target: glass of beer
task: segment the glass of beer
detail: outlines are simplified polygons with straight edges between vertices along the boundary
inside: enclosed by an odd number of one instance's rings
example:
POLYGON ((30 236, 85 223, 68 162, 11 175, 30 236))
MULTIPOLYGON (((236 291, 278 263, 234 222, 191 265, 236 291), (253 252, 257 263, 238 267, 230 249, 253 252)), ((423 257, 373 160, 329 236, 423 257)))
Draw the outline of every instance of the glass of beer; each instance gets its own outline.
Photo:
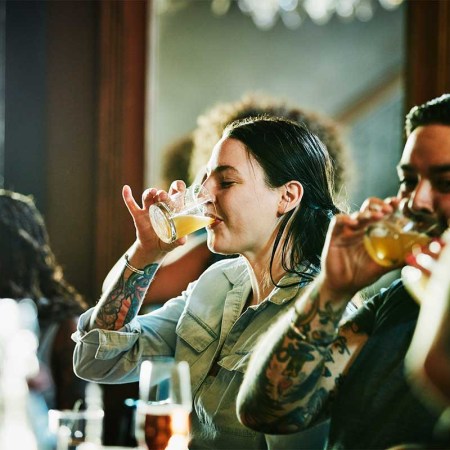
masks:
POLYGON ((169 197, 168 201, 156 203, 150 206, 149 212, 152 225, 156 233, 161 240, 166 243, 171 243, 178 239, 183 237, 211 224, 214 222, 215 208, 210 195, 206 188, 200 184, 193 184, 183 192, 175 194, 169 197))
POLYGON ((372 259, 380 265, 386 267, 394 267, 403 263, 407 255, 412 252, 414 247, 427 245, 431 240, 433 236, 439 236, 441 228, 438 223, 437 219, 428 215, 414 215, 406 208, 406 204, 404 201, 398 210, 379 221, 368 226, 365 233, 364 239, 364 243, 366 250, 372 259))
POLYGON ((140 450, 187 450, 189 441, 189 417, 192 407, 192 402, 189 365, 185 362, 175 362, 173 358, 160 358, 145 361, 141 364, 139 386, 139 399, 136 412, 135 430, 137 442, 140 450))

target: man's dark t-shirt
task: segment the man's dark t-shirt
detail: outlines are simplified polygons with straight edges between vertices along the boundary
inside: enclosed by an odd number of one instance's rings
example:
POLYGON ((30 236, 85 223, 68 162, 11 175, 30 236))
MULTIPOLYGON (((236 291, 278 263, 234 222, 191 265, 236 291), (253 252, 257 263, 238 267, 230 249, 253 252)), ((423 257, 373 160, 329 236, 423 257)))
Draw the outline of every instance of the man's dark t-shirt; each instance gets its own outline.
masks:
POLYGON ((401 281, 397 280, 390 287, 368 301, 355 313, 354 320, 371 336, 350 368, 331 407, 331 421, 329 439, 327 449, 386 449, 392 446, 406 443, 423 444, 425 448, 450 448, 450 442, 443 443, 438 441, 434 431, 438 417, 429 411, 412 392, 404 374, 404 358, 409 347, 418 317, 419 307, 405 290, 401 281))

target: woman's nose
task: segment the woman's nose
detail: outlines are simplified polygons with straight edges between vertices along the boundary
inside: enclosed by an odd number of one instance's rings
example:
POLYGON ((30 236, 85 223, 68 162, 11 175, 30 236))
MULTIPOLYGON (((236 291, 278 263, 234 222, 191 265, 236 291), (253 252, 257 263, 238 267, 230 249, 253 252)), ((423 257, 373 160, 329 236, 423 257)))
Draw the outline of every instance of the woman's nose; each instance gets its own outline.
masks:
POLYGON ((427 180, 420 180, 411 195, 408 204, 409 208, 413 211, 421 213, 427 213, 431 214, 434 213, 433 200, 433 191, 431 183, 427 180))
POLYGON ((211 201, 214 202, 216 201, 216 192, 214 184, 214 182, 208 177, 202 183, 208 192, 211 198, 211 201))

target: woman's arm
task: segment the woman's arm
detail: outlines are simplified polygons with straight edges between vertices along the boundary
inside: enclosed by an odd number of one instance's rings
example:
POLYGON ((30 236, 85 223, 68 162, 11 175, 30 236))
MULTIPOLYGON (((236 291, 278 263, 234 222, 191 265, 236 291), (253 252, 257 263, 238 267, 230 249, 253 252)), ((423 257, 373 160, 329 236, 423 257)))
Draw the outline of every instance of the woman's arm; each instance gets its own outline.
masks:
POLYGON ((142 269, 139 269, 142 273, 136 273, 126 267, 122 270, 117 281, 105 291, 95 309, 90 322, 90 328, 97 328, 109 330, 118 330, 130 322, 137 315, 145 297, 145 295, 153 277, 157 270, 158 264, 151 264, 142 269))
POLYGON ((93 310, 87 311, 80 319, 77 332, 72 337, 76 343, 73 359, 75 372, 80 377, 87 380, 105 383, 126 383, 137 381, 139 376, 139 369, 142 359, 154 355, 174 356, 177 339, 175 330, 186 305, 186 297, 181 296, 167 302, 164 306, 149 314, 139 316, 120 331, 112 331, 95 328, 87 333, 85 325, 89 320, 93 310))
POLYGON ((159 265, 167 253, 180 245, 185 244, 187 238, 183 238, 170 245, 162 243, 157 236, 152 227, 149 216, 149 208, 153 203, 166 200, 168 193, 154 189, 145 190, 142 196, 142 207, 135 200, 129 186, 125 186, 122 193, 124 201, 132 217, 136 230, 136 240, 127 253, 128 262, 122 260, 122 271, 116 263, 113 269, 113 274, 110 278, 107 286, 93 312, 89 325, 90 329, 118 330, 130 322, 137 315, 142 304, 151 281, 159 265))

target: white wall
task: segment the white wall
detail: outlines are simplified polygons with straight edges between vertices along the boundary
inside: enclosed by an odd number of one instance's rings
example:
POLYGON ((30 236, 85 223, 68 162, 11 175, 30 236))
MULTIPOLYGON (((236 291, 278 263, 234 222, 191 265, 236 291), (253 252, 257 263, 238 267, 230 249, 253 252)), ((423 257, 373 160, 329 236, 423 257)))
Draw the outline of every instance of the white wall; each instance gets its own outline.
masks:
MULTIPOLYGON (((148 139, 147 184, 157 184, 159 180, 160 152, 174 139, 194 128, 197 116, 215 103, 236 100, 245 92, 259 91, 289 99, 301 106, 337 117, 348 107, 361 99, 385 78, 402 70, 404 63, 404 6, 389 12, 378 6, 373 19, 365 24, 356 20, 346 24, 334 17, 328 24, 319 26, 306 19, 300 28, 294 31, 285 28, 281 22, 269 31, 261 31, 234 5, 226 16, 218 17, 211 15, 209 1, 196 0, 174 14, 158 16, 158 41, 153 40, 154 52, 151 122, 151 135, 148 139)), ((396 184, 394 166, 400 154, 402 143, 401 139, 403 94, 402 87, 351 124, 348 139, 360 172, 370 160, 370 177, 357 179, 350 193, 352 203, 356 205, 367 195, 387 195, 394 192, 396 184)))

